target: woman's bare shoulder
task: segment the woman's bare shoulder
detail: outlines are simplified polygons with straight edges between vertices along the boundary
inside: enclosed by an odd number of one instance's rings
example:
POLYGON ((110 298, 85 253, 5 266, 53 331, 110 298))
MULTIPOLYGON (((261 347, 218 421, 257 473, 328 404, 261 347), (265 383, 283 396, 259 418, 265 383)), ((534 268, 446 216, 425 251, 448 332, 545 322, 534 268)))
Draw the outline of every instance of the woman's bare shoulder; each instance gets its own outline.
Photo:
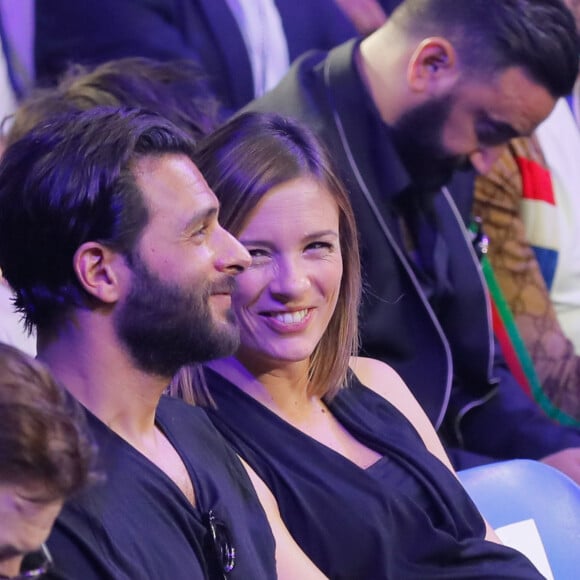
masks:
POLYGON ((360 357, 351 357, 350 367, 357 377, 363 384, 387 400, 394 406, 407 418, 417 431, 428 449, 442 461, 453 472, 450 462, 430 421, 410 390, 402 379, 393 368, 381 361, 375 359, 360 357))
POLYGON ((350 367, 360 382, 395 405, 398 397, 405 396, 413 397, 408 388, 397 372, 389 365, 377 359, 365 357, 351 357, 350 363, 350 367))

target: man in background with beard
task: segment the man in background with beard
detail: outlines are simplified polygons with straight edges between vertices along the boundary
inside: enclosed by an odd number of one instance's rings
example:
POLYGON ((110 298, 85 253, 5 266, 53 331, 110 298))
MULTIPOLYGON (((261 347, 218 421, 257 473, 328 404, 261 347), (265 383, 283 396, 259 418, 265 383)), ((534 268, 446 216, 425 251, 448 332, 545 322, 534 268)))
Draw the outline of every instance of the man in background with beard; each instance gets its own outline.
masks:
POLYGON ((457 469, 501 459, 518 458, 544 459, 580 482, 580 431, 554 425, 520 389, 493 343, 489 306, 479 264, 456 203, 470 208, 473 180, 455 172, 461 168, 473 168, 482 173, 488 170, 509 138, 530 134, 551 111, 557 98, 570 92, 578 71, 578 42, 573 17, 559 0, 406 0, 397 7, 383 26, 362 40, 353 40, 327 53, 311 52, 300 58, 276 88, 248 106, 248 110, 280 112, 307 122, 325 141, 344 177, 360 228, 365 293, 361 315, 362 354, 383 360, 397 369, 436 426, 457 469), (456 173, 453 185, 469 195, 453 199, 445 186, 456 173))
MULTIPOLYGON (((101 468, 107 479, 66 504, 48 542, 59 578, 90 580, 108 578, 187 580, 194 578, 276 578, 274 536, 279 528, 272 522, 272 532, 247 472, 200 410, 161 395, 178 367, 231 353, 237 346, 238 334, 229 305, 235 276, 249 264, 248 252, 218 224, 218 201, 191 160, 194 141, 164 118, 132 109, 96 109, 86 112, 72 112, 48 119, 7 149, 0 165, 0 265, 16 296, 16 304, 28 325, 37 328, 37 355, 86 409, 89 427, 99 447, 101 468)), ((284 535, 275 550, 284 545, 284 535)))

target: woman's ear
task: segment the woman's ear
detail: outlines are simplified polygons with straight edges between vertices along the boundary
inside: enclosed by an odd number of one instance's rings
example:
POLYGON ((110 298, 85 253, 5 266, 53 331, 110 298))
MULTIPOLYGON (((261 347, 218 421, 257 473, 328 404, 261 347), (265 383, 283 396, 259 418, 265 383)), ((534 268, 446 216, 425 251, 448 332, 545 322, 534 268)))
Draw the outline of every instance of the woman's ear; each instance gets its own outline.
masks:
POLYGON ((97 242, 87 242, 79 246, 73 257, 73 268, 82 287, 91 295, 105 303, 113 303, 117 301, 121 294, 120 282, 122 278, 119 271, 120 267, 126 267, 122 256, 97 242))
POLYGON ((455 82, 458 75, 456 53, 451 43, 446 39, 439 37, 432 37, 423 40, 416 48, 411 57, 407 71, 407 81, 412 92, 423 92, 430 95, 435 95, 443 93, 450 89, 455 82))

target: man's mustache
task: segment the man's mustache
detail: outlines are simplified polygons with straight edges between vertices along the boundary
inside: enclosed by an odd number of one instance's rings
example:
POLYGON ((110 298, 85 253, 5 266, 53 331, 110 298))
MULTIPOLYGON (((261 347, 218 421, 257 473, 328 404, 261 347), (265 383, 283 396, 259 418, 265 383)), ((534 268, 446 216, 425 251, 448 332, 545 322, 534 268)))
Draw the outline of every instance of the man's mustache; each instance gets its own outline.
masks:
POLYGON ((208 294, 212 295, 217 294, 232 294, 236 287, 236 282, 234 277, 230 276, 224 276, 224 277, 212 283, 209 289, 208 294))

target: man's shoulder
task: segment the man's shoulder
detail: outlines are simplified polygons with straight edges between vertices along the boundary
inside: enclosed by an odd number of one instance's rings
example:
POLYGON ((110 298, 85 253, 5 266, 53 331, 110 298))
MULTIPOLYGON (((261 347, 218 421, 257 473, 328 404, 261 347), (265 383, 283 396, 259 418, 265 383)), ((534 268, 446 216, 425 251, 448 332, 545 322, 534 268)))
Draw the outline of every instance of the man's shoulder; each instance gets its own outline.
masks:
POLYGON ((353 75, 358 76, 353 66, 353 52, 356 46, 356 40, 352 39, 328 51, 318 50, 308 51, 295 60, 287 73, 278 85, 261 97, 249 103, 242 111, 273 112, 302 119, 315 119, 329 113, 332 107, 329 98, 328 84, 329 80, 329 66, 338 71, 339 76, 342 80, 351 79, 353 75))
POLYGON ((128 482, 124 494, 119 487, 106 487, 105 494, 93 489, 83 497, 76 498, 66 504, 56 521, 48 542, 49 549, 54 558, 58 578, 96 580, 102 578, 116 578, 121 579, 170 577, 175 580, 203 576, 202 567, 196 547, 201 544, 204 532, 202 519, 193 508, 189 510, 178 509, 178 504, 166 495, 153 495, 145 501, 128 482), (171 551, 180 562, 161 563, 158 556, 165 550, 171 551))
POLYGON ((239 477, 246 478, 239 475, 242 469, 233 450, 216 428, 203 408, 192 406, 180 400, 163 396, 160 402, 157 413, 157 422, 174 447, 196 470, 199 476, 211 474, 219 479, 221 474, 228 480, 226 472, 230 472, 235 466, 239 477))
MULTIPOLYGON (((101 474, 100 480, 66 502, 55 524, 49 543, 59 570, 65 571, 72 578, 84 577, 89 570, 99 570, 97 574, 89 574, 87 578, 113 577, 118 578, 156 577, 145 572, 157 566, 150 552, 153 545, 156 550, 171 543, 174 549, 190 559, 189 566, 199 566, 193 548, 204 531, 200 514, 190 506, 177 486, 151 461, 105 425, 92 418, 90 426, 99 449, 98 468, 101 474)), ((195 424, 205 421, 204 413, 177 401, 162 402, 162 407, 170 410, 173 416, 195 424)))
POLYGON ((252 101, 242 109, 242 112, 275 112, 286 116, 299 117, 310 112, 316 112, 323 104, 322 100, 318 95, 322 96, 321 90, 323 83, 322 77, 317 69, 329 54, 325 51, 313 50, 305 53, 296 60, 278 85, 261 97, 252 101))
MULTIPOLYGON (((332 98, 327 75, 327 66, 328 60, 338 58, 345 66, 352 51, 351 43, 346 43, 329 52, 323 51, 310 51, 296 60, 287 74, 276 87, 261 97, 249 103, 241 112, 275 113, 296 121, 306 127, 318 137, 334 155, 339 155, 343 148, 335 118, 335 105, 332 98)), ((356 75, 356 71, 350 71, 347 65, 338 84, 344 83, 346 92, 350 92, 351 82, 346 80, 346 76, 356 75)), ((356 113, 361 114, 359 103, 356 113)))
POLYGON ((211 436, 217 433, 206 412, 202 407, 189 404, 180 399, 165 395, 160 399, 156 415, 157 422, 161 424, 165 430, 171 430, 186 427, 188 432, 197 431, 200 435, 204 434, 211 436))
POLYGON ((197 420, 203 421, 207 420, 207 415, 202 407, 189 404, 179 398, 166 395, 164 395, 160 398, 157 413, 174 413, 192 417, 197 417, 197 420))

